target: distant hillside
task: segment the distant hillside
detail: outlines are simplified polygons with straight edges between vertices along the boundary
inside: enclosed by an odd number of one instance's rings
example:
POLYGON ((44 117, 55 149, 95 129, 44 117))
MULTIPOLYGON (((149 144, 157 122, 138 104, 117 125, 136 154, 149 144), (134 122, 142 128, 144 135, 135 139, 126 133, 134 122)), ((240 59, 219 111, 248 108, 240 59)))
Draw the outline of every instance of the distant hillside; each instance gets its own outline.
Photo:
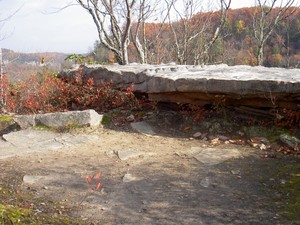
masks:
MULTIPOLYGON (((185 18, 183 13, 183 19, 175 21, 170 24, 166 23, 162 24, 158 23, 148 23, 144 24, 145 30, 142 32, 140 27, 139 39, 146 43, 140 43, 146 46, 145 51, 148 63, 155 64, 173 62, 184 64, 217 64, 224 63, 230 65, 257 65, 259 46, 260 46, 259 39, 255 37, 259 30, 258 25, 255 25, 254 20, 259 14, 259 8, 253 7, 248 8, 230 9, 220 36, 216 40, 211 48, 207 48, 219 25, 220 21, 220 11, 214 12, 209 12, 201 11, 195 14, 190 18, 185 18), (255 33, 254 29, 258 30, 255 33)), ((300 8, 296 7, 291 7, 286 14, 274 29, 274 31, 264 44, 264 66, 273 67, 300 68, 300 8)), ((140 62, 139 55, 135 45, 131 44, 128 49, 130 62, 140 62)), ((275 19, 274 16, 279 14, 280 8, 274 8, 262 24, 273 24, 275 19)), ((94 50, 96 54, 96 60, 103 60, 100 49, 104 47, 100 43, 98 49, 94 50)), ((132 28, 135 31, 140 24, 133 23, 132 28)), ((264 38, 269 27, 265 26, 264 31, 264 38)))
POLYGON ((7 49, 2 49, 3 59, 5 66, 5 71, 11 81, 16 80, 25 79, 32 75, 36 74, 43 71, 45 65, 48 72, 52 72, 61 70, 61 65, 64 61, 68 54, 60 53, 52 53, 48 52, 40 53, 25 53, 15 52, 11 50, 7 49), (45 64, 41 65, 43 59, 45 64))

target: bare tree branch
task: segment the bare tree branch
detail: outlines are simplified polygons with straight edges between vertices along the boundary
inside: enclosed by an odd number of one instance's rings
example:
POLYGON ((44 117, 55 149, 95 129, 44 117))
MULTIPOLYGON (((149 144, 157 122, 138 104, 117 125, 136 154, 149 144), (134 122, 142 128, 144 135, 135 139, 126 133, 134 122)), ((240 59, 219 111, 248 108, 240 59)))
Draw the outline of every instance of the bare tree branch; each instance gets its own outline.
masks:
POLYGON ((122 1, 110 0, 76 0, 78 4, 88 11, 92 18, 97 28, 98 34, 100 41, 105 47, 114 52, 116 59, 119 64, 128 64, 128 53, 127 49, 130 43, 129 36, 132 24, 133 10, 137 0, 126 0, 122 1))
MULTIPOLYGON (((148 63, 148 48, 154 44, 158 39, 162 32, 164 25, 165 27, 165 22, 170 12, 171 6, 167 4, 166 9, 163 3, 159 0, 139 0, 137 12, 138 14, 134 28, 131 32, 131 40, 135 47, 137 51, 139 59, 141 63, 148 63), (159 27, 158 31, 155 36, 151 41, 146 36, 146 30, 150 23, 147 23, 148 19, 151 23, 151 18, 156 17, 156 21, 158 17, 163 19, 158 23, 159 27), (155 15, 157 11, 159 15, 155 15)), ((176 0, 171 0, 172 2, 176 0)))
POLYGON ((1 34, 1 30, 3 30, 3 28, 6 22, 8 21, 20 11, 24 4, 23 5, 19 7, 19 8, 9 15, 3 18, 0 18, 0 41, 1 41, 7 38, 7 35, 5 34, 1 34))
POLYGON ((258 49, 256 54, 257 62, 259 66, 263 65, 264 59, 264 48, 265 44, 270 37, 273 33, 275 29, 281 21, 289 17, 295 12, 296 8, 291 10, 291 9, 295 2, 295 0, 286 0, 288 1, 280 0, 280 7, 275 7, 278 0, 274 0, 268 1, 266 0, 262 2, 261 0, 256 0, 255 11, 253 15, 253 35, 257 42, 257 47, 258 49))
POLYGON ((197 22, 193 22, 193 18, 195 17, 195 11, 199 11, 198 9, 199 5, 197 5, 198 1, 189 0, 183 1, 184 9, 180 10, 173 5, 174 10, 176 14, 179 18, 179 22, 173 23, 169 16, 169 25, 174 37, 174 42, 177 61, 181 64, 186 64, 191 63, 198 64, 205 63, 208 54, 210 50, 214 45, 216 41, 220 36, 223 30, 226 21, 229 8, 231 4, 231 0, 227 1, 225 0, 220 0, 220 6, 221 8, 219 14, 219 22, 216 28, 211 31, 211 20, 213 13, 209 12, 200 11, 197 16, 198 20, 197 22), (212 33, 211 37, 208 36, 209 33, 212 33), (175 25, 181 27, 176 28, 175 25))

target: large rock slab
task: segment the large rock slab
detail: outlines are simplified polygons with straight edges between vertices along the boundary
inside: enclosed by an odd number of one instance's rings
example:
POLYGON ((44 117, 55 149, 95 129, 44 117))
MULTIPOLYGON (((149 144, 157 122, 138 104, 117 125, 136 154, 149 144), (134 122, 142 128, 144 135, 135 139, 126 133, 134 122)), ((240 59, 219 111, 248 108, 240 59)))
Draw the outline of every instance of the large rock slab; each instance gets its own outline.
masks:
MULTIPOLYGON (((298 109, 300 100, 300 69, 295 69, 273 68, 242 66, 229 66, 225 65, 203 66, 171 65, 143 65, 134 64, 125 66, 113 65, 97 65, 85 66, 81 69, 87 78, 92 77, 97 84, 112 81, 116 88, 126 88, 134 83, 134 91, 138 92, 147 93, 151 99, 159 101, 186 103, 192 103, 200 105, 211 104, 243 105, 257 107, 280 107, 298 109)), ((75 76, 77 69, 60 72, 60 77, 70 78, 75 76)))
POLYGON ((14 119, 19 125, 23 129, 25 129, 33 126, 42 125, 55 128, 61 127, 74 126, 89 126, 94 127, 99 126, 102 120, 102 115, 100 115, 94 110, 86 110, 82 111, 77 111, 63 112, 51 113, 31 115, 16 115, 14 119))
POLYGON ((191 156, 192 156, 197 160, 202 163, 208 166, 213 166, 221 163, 227 160, 242 157, 241 153, 237 149, 233 148, 208 148, 192 147, 191 152, 191 156))
POLYGON ((96 135, 73 135, 66 133, 57 133, 49 131, 45 131, 28 129, 27 130, 23 130, 6 134, 3 135, 3 139, 0 139, 0 159, 16 156, 20 156, 25 155, 29 153, 41 152, 59 150, 68 147, 74 147, 99 140, 99 137, 96 135))
POLYGON ((134 122, 130 124, 133 130, 134 130, 140 133, 147 135, 156 135, 155 131, 153 130, 152 126, 150 126, 147 122, 143 121, 139 122, 134 122))

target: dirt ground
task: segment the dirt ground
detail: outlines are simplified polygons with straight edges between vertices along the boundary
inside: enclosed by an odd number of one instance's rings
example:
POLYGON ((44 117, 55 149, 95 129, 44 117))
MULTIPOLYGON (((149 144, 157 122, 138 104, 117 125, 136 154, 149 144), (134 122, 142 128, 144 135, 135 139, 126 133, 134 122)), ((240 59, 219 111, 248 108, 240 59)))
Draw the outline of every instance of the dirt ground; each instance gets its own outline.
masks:
POLYGON ((67 215, 80 220, 85 224, 217 224, 298 224, 299 220, 285 216, 284 212, 288 209, 291 200, 290 193, 283 192, 281 187, 290 181, 291 175, 300 173, 289 168, 298 169, 300 160, 298 156, 287 156, 280 154, 270 158, 262 157, 263 152, 244 145, 236 145, 221 143, 213 147, 222 149, 235 148, 241 153, 241 157, 231 159, 216 165, 209 166, 202 163, 185 153, 190 151, 192 147, 210 147, 210 142, 172 134, 172 129, 167 127, 163 130, 157 122, 158 133, 154 137, 134 132, 129 128, 115 129, 103 128, 83 131, 99 136, 98 141, 85 144, 77 148, 67 148, 57 151, 50 151, 33 154, 23 157, 8 158, 0 161, 0 186, 7 186, 29 196, 29 201, 36 214, 46 211, 54 216, 67 215), (127 160, 120 160, 115 152, 123 149, 128 149, 144 152, 142 156, 131 158, 127 160), (100 172, 102 187, 93 192, 86 180, 87 176, 92 176, 100 172), (33 179, 32 183, 23 181, 25 175, 33 179), (125 181, 124 176, 133 179, 125 181))

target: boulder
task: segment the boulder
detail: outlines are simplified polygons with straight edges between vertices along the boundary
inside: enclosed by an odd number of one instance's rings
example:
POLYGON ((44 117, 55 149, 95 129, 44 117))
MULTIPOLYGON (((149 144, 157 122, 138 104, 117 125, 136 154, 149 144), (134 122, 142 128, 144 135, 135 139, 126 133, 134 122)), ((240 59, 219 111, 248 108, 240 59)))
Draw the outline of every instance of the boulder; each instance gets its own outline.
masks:
MULTIPOLYGON (((257 108, 264 107, 279 107, 293 109, 299 109, 300 95, 300 69, 295 69, 273 68, 242 66, 215 65, 209 66, 173 65, 142 65, 135 64, 126 66, 114 65, 89 65, 81 68, 86 78, 93 78, 96 84, 100 84, 103 82, 112 82, 115 87, 124 89, 134 84, 134 91, 148 94, 149 98, 161 102, 190 103, 201 105, 212 104, 219 105, 248 106, 257 108)), ((67 79, 74 77, 77 72, 78 68, 61 72, 59 76, 67 79)))
POLYGON ((100 125, 102 119, 102 115, 100 115, 94 110, 86 110, 82 111, 77 111, 63 112, 51 113, 32 115, 19 115, 15 116, 14 120, 19 124, 21 128, 25 129, 32 126, 42 125, 55 128, 71 126, 88 126, 95 127, 100 125))
POLYGON ((36 126, 36 116, 35 114, 33 115, 16 115, 14 116, 14 120, 21 128, 22 129, 27 129, 27 128, 36 126))

